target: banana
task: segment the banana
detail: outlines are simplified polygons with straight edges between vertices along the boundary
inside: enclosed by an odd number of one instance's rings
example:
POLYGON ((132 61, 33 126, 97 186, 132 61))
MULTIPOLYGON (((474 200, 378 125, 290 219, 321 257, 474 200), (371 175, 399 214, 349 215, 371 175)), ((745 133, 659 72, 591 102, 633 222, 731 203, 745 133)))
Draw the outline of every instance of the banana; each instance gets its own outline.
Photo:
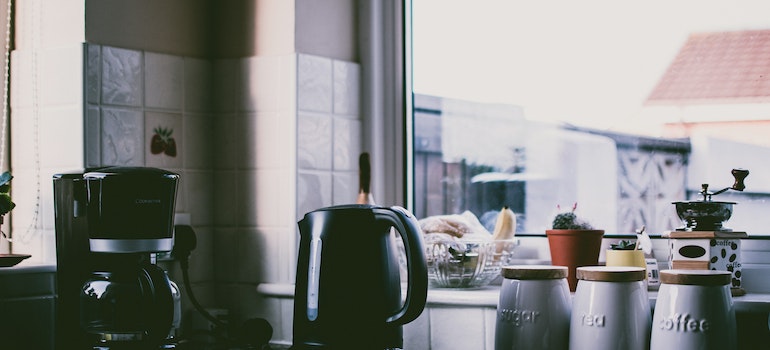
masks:
POLYGON ((516 218, 515 214, 511 209, 506 206, 504 206, 499 213, 496 219, 495 228, 493 234, 493 240, 504 240, 513 239, 515 235, 516 231, 516 218))

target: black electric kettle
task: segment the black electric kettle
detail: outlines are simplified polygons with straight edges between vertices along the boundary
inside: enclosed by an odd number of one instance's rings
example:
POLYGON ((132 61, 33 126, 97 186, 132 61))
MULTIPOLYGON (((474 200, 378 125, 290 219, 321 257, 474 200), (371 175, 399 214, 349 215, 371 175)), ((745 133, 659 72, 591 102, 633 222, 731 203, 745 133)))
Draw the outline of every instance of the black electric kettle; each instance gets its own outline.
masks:
POLYGON ((295 291, 293 329, 293 349, 390 349, 403 347, 402 325, 412 321, 422 313, 426 302, 428 281, 421 232, 414 216, 402 207, 381 207, 369 205, 344 205, 323 208, 306 214, 299 223, 300 241, 295 291), (401 285, 397 246, 391 232, 391 227, 397 231, 403 242, 407 260, 408 282, 402 304, 401 285))

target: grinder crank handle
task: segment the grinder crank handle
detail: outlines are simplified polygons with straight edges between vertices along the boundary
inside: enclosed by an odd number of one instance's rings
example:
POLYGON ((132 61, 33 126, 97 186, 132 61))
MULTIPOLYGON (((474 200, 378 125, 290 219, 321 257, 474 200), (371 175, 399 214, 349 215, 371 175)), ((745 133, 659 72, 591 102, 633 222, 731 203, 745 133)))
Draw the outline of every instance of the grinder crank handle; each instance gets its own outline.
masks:
POLYGON ((744 179, 749 175, 749 171, 747 169, 743 169, 737 168, 739 169, 733 169, 731 172, 735 180, 734 184, 731 188, 738 191, 743 191, 745 188, 744 179))

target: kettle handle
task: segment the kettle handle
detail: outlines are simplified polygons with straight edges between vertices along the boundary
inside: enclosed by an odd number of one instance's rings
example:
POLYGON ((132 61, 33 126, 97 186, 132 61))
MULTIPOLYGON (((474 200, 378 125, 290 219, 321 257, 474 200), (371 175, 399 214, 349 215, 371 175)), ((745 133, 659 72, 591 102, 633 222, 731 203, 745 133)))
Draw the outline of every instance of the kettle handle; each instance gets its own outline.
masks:
POLYGON ((144 279, 147 283, 142 285, 142 294, 145 299, 149 301, 149 308, 152 312, 147 312, 147 334, 150 342, 154 344, 159 344, 166 339, 172 327, 174 312, 174 305, 172 288, 168 277, 163 269, 153 264, 147 263, 141 269, 140 279, 144 279))
POLYGON ((393 315, 387 318, 386 322, 392 324, 406 324, 417 318, 422 312, 426 303, 428 286, 427 269, 423 245, 422 234, 417 221, 414 216, 405 209, 398 206, 387 208, 379 208, 383 210, 375 210, 375 219, 386 221, 397 230, 403 240, 407 259, 408 277, 407 293, 402 308, 393 315))

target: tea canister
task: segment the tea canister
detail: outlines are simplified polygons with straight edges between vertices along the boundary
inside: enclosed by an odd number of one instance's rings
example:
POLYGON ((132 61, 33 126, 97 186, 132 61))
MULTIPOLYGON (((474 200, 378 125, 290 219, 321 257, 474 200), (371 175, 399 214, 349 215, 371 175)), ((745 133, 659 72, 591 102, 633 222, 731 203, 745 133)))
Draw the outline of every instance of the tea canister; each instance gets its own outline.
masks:
POLYGON ((497 314, 495 334, 495 350, 526 349, 568 349, 568 343, 571 302, 571 296, 567 280, 568 268, 563 266, 537 265, 504 266, 501 273, 504 278, 501 286, 497 314))
POLYGON ((661 285, 655 305, 651 338, 651 348, 658 350, 675 349, 679 350, 694 349, 718 349, 723 350, 736 349, 737 343, 735 310, 730 289, 731 275, 729 271, 713 270, 664 270, 660 272, 661 285))
POLYGON ((603 349, 648 350, 652 315, 647 289, 645 283, 646 269, 638 267, 604 266, 586 266, 577 269, 578 284, 574 297, 571 314, 569 344, 571 349, 589 349, 598 350, 603 349))

